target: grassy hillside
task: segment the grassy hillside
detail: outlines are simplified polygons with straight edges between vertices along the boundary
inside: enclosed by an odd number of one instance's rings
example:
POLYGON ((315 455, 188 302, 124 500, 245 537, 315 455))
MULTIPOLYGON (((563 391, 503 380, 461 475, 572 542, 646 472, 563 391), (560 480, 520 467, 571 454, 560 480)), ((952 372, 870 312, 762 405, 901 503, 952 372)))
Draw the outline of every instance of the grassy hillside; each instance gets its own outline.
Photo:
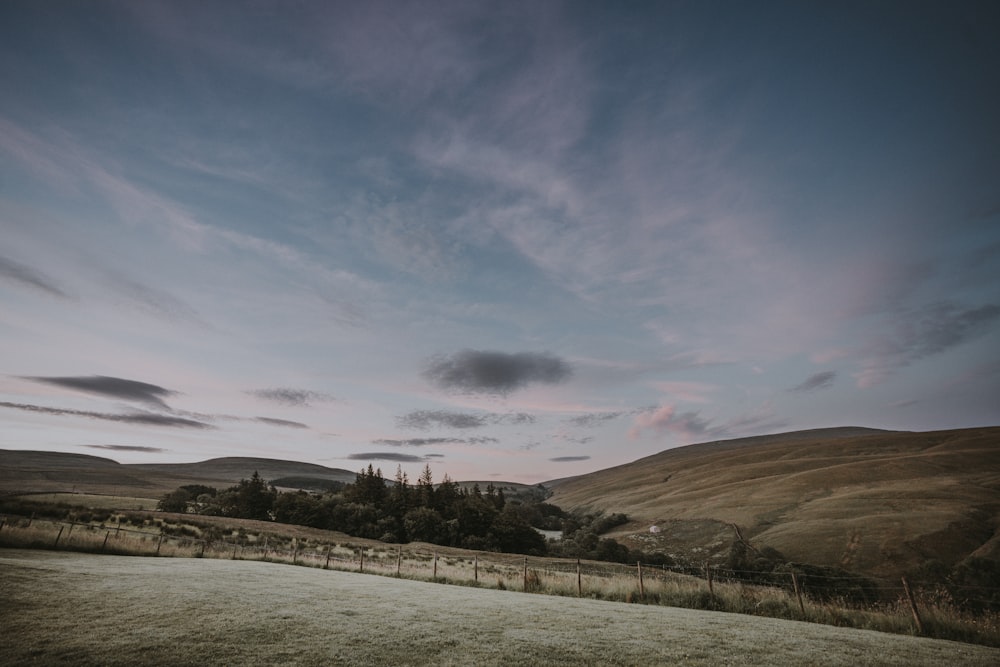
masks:
POLYGON ((0 643, 0 664, 144 665, 149 664, 337 665, 352 664, 445 665, 499 665, 678 664, 701 666, 726 664, 837 665, 996 665, 1000 650, 946 641, 735 614, 451 586, 393 578, 238 560, 172 559, 0 550, 0 614, 5 640, 0 643))
POLYGON ((679 557, 722 560, 737 537, 734 523, 751 546, 775 548, 791 560, 834 566, 890 577, 934 559, 952 565, 971 555, 1000 558, 1000 427, 918 433, 874 431, 866 429, 827 429, 700 444, 668 450, 621 466, 562 481, 555 488, 551 502, 564 508, 625 512, 633 520, 617 535, 645 548, 661 548, 679 557), (654 524, 662 530, 655 535, 648 531, 654 524))
POLYGON ((312 464, 261 458, 230 457, 185 464, 120 464, 110 459, 79 454, 10 450, 0 450, 0 493, 70 492, 128 496, 143 498, 158 498, 182 485, 199 484, 224 488, 249 478, 255 470, 266 480, 295 476, 326 480, 354 482, 355 472, 312 464))

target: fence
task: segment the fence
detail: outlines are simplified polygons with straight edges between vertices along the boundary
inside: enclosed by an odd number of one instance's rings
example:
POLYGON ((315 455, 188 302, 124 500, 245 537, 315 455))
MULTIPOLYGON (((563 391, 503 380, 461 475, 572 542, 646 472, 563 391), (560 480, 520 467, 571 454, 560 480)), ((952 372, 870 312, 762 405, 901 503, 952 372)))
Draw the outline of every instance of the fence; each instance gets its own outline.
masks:
MULTIPOLYGON (((897 601, 869 613, 889 613, 896 619, 888 631, 905 631, 904 624, 920 635, 927 632, 920 596, 905 578, 898 581, 868 577, 818 575, 789 567, 784 571, 769 574, 769 581, 752 581, 760 572, 728 569, 705 563, 697 567, 643 564, 628 565, 600 562, 523 556, 511 554, 425 551, 401 545, 373 545, 284 538, 267 534, 233 534, 217 539, 167 534, 156 523, 145 528, 76 522, 0 517, 0 546, 38 548, 143 556, 194 557, 283 562, 297 565, 529 592, 724 610, 843 624, 836 611, 851 608, 844 600, 816 594, 824 589, 877 584, 880 592, 897 601)), ((870 619, 860 626, 879 628, 870 619)), ((988 595, 997 589, 975 589, 988 595)))

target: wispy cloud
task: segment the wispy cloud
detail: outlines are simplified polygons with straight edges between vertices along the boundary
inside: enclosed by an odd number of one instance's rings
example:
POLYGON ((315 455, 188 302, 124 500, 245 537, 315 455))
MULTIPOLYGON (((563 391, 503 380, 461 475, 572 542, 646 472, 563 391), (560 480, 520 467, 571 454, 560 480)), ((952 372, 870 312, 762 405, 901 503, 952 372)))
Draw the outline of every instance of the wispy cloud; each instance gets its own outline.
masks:
POLYGON ((94 449, 122 452, 153 453, 160 453, 168 451, 168 450, 162 448, 146 446, 126 445, 83 445, 83 447, 94 449))
POLYGON ((817 390, 831 388, 837 375, 836 371, 824 371, 813 374, 797 385, 788 390, 791 392, 809 392, 817 390))
POLYGON ((114 377, 94 376, 58 377, 24 377, 24 379, 93 394, 146 403, 161 408, 170 409, 161 397, 173 395, 175 392, 154 384, 114 377))
POLYGON ((375 461, 379 460, 403 463, 419 463, 424 462, 429 458, 439 458, 439 455, 430 454, 423 456, 412 455, 395 452, 364 452, 360 453, 353 453, 346 457, 348 460, 375 461))
POLYGON ((397 427, 409 429, 424 430, 437 427, 463 429, 481 428, 490 425, 524 425, 536 423, 535 416, 523 412, 501 413, 471 413, 440 410, 422 410, 409 413, 396 418, 397 427))
POLYGON ((765 407, 753 414, 738 415, 715 425, 712 420, 702 417, 699 411, 677 412, 675 406, 665 405, 638 414, 628 432, 630 438, 637 439, 648 431, 658 435, 672 433, 688 443, 703 439, 711 439, 763 433, 787 426, 787 422, 777 418, 765 407))
POLYGON ((511 353, 471 350, 464 350, 448 356, 435 357, 429 361, 422 375, 438 388, 460 392, 505 395, 533 383, 558 384, 571 377, 572 369, 565 361, 551 354, 529 352, 511 353))
POLYGON ((256 417, 256 421, 270 425, 284 427, 302 429, 308 429, 309 427, 307 424, 300 422, 289 420, 265 417, 256 417))
POLYGON ((52 296, 63 298, 68 298, 68 294, 52 279, 40 271, 29 266, 4 257, 0 255, 0 278, 5 278, 17 284, 39 290, 52 296))
POLYGON ((575 426, 587 428, 593 428, 601 425, 607 422, 628 414, 626 411, 613 411, 609 412, 599 412, 589 413, 572 417, 565 421, 575 426))
POLYGON ((973 308, 966 308, 952 302, 941 302, 897 314, 892 325, 892 333, 877 340, 869 345, 862 363, 862 370, 855 375, 859 387, 870 387, 884 381, 896 371, 924 358, 944 352, 971 340, 984 333, 1000 319, 1000 305, 990 304, 973 308))
POLYGON ((417 447, 452 444, 469 445, 496 444, 500 440, 493 437, 481 437, 459 438, 438 437, 436 438, 385 439, 377 439, 372 441, 372 444, 399 447, 417 447))
POLYGON ((257 398, 282 405, 296 407, 310 407, 311 402, 324 402, 337 400, 332 396, 323 392, 309 390, 289 388, 269 388, 265 389, 248 390, 244 392, 257 398))
POLYGON ((75 416, 101 420, 133 424, 172 427, 211 429, 216 428, 209 424, 189 419, 168 415, 144 412, 127 413, 123 414, 106 413, 56 408, 44 406, 6 402, 0 402, 0 407, 59 416, 75 416))
POLYGON ((558 457, 554 457, 547 460, 558 463, 577 462, 589 460, 592 458, 589 456, 562 456, 558 457))

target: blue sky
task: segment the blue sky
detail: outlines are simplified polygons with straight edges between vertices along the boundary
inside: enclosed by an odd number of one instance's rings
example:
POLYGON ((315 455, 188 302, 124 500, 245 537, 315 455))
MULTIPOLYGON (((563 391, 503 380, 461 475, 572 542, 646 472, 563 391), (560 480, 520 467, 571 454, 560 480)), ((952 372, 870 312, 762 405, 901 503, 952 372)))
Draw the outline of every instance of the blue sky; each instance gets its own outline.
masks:
POLYGON ((838 425, 925 430, 1000 424, 1000 11, 990 2, 835 2, 479 3, 463 2, 4 2, 0 16, 0 447, 102 454, 123 462, 181 462, 224 456, 264 456, 356 469, 373 462, 391 476, 399 463, 413 478, 427 461, 439 477, 537 482, 601 469, 691 442, 838 425))

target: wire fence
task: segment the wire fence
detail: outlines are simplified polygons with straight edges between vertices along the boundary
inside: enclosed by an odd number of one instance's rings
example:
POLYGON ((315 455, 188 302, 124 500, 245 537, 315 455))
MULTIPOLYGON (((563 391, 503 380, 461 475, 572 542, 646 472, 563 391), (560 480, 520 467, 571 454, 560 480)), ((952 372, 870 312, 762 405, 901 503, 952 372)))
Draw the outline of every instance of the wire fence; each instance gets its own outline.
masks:
MULTIPOLYGON (((905 578, 894 579, 860 575, 832 574, 805 570, 792 564, 771 572, 729 568, 709 563, 680 565, 643 563, 627 564, 494 553, 426 550, 409 545, 379 545, 291 538, 263 533, 251 534, 237 532, 213 538, 172 534, 162 522, 140 527, 128 525, 0 516, 0 546, 37 548, 141 556, 221 558, 279 562, 312 567, 535 592, 653 602, 664 600, 664 591, 685 587, 707 593, 710 599, 735 595, 747 597, 749 591, 761 599, 769 595, 785 595, 805 616, 807 604, 850 606, 850 591, 870 592, 908 607, 917 631, 922 634, 921 599, 930 596, 927 590, 915 590, 905 578)), ((999 587, 965 585, 952 587, 970 591, 962 598, 989 608, 1000 599, 999 587)))

